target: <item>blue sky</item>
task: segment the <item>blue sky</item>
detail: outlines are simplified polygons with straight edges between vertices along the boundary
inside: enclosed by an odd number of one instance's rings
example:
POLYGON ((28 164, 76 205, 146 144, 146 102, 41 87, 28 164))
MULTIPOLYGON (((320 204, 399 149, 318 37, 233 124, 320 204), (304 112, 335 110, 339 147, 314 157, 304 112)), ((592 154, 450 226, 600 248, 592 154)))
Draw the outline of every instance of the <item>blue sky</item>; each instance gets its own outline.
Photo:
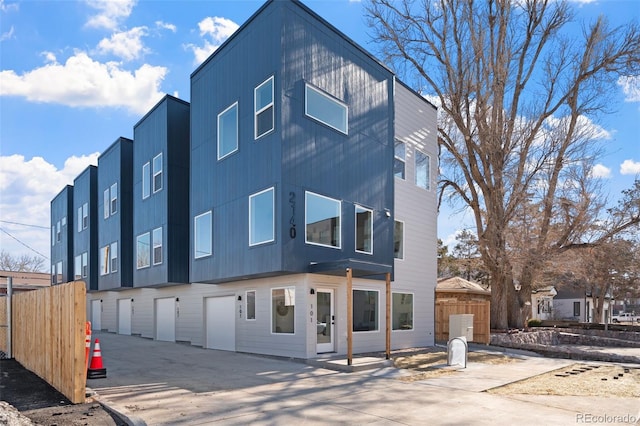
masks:
MULTIPOLYGON (((50 245, 49 201, 89 164, 97 164, 97 156, 120 136, 132 137, 134 125, 166 92, 189 102, 189 76, 196 67, 240 25, 262 5, 263 1, 195 1, 160 0, 28 1, 0 0, 0 246, 16 255, 41 253, 48 258, 50 245)), ((594 172, 603 179, 613 201, 640 173, 640 85, 637 76, 626 86, 619 84, 616 111, 598 123, 606 136, 603 141, 606 153, 594 172)), ((363 3, 349 0, 305 0, 305 4, 366 49, 377 53, 364 17, 363 3)), ((614 26, 640 19, 640 2, 633 0, 587 1, 575 1, 578 20, 589 20, 604 13, 614 26)), ((439 217, 439 235, 447 244, 453 242, 456 231, 462 227, 472 227, 471 217, 453 213, 445 207, 439 217)))

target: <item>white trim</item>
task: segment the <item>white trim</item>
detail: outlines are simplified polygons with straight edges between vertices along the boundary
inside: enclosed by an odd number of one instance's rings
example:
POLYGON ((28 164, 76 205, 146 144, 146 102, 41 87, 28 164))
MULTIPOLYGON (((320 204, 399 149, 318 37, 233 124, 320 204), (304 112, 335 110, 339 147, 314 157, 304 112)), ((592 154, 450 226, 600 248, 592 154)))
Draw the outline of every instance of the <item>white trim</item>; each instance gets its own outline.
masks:
POLYGON ((312 86, 308 83, 305 83, 304 105, 305 107, 305 115, 329 127, 338 131, 343 134, 348 135, 349 122, 348 117, 348 107, 345 103, 338 99, 319 89, 312 86), (307 90, 310 89, 321 96, 334 103, 344 108, 345 114, 345 128, 344 130, 334 126, 324 121, 318 117, 311 115, 308 111, 308 101, 307 90))
POLYGON ((355 204, 354 209, 354 248, 355 252, 364 254, 373 255, 373 248, 374 250, 373 241, 373 230, 374 210, 364 207, 358 204, 355 204), (357 223, 358 209, 365 211, 370 213, 370 228, 371 250, 369 251, 362 251, 357 249, 357 236, 358 230, 357 223))
POLYGON ((164 259, 164 239, 163 230, 162 226, 157 228, 153 229, 151 236, 152 257, 153 261, 152 262, 153 266, 162 264, 164 259), (159 262, 156 261, 155 251, 156 247, 160 247, 161 257, 159 262), (155 236, 157 230, 160 234, 160 244, 156 246, 156 240, 155 236))
POLYGON ((142 198, 143 200, 149 197, 151 193, 151 169, 150 162, 147 162, 143 165, 142 170, 142 198), (148 194, 145 195, 145 179, 148 185, 148 194), (146 168, 146 173, 145 171, 146 168))
POLYGON ((239 115, 238 100, 217 115, 216 127, 217 131, 216 139, 217 143, 217 159, 218 161, 223 159, 238 151, 239 147, 239 115), (236 135, 235 148, 222 156, 220 154, 220 119, 222 115, 223 115, 233 108, 236 108, 235 113, 236 135))
POLYGON ((162 157, 163 153, 161 152, 154 157, 152 163, 151 192, 154 194, 162 190, 164 185, 163 184, 163 176, 161 176, 160 187, 156 189, 155 180, 156 175, 163 175, 164 166, 162 157), (155 160, 160 156, 160 170, 156 172, 155 167, 155 160))
POLYGON ((249 196, 249 246, 251 247, 260 245, 268 243, 275 241, 275 187, 273 186, 271 187, 256 193, 249 196), (272 206, 272 214, 273 218, 272 225, 272 239, 252 243, 252 228, 251 224, 252 216, 252 204, 251 202, 253 198, 270 191, 272 192, 271 202, 272 206))
POLYGON ((194 253, 194 259, 198 259, 210 256, 213 254, 213 220, 212 209, 198 215, 194 217, 194 250, 193 255, 194 253), (202 217, 206 215, 210 215, 210 221, 209 219, 211 231, 209 242, 210 242, 209 249, 209 253, 198 256, 197 243, 197 219, 202 217))
POLYGON ((117 213, 118 209, 117 205, 118 203, 118 183, 116 182, 110 186, 110 201, 109 205, 110 215, 113 215, 117 213), (115 200, 116 205, 116 209, 114 211, 113 206, 115 200), (115 191, 114 189, 115 186, 115 191))
POLYGON ((138 270, 142 269, 149 268, 151 264, 151 237, 150 232, 146 232, 146 233, 139 234, 136 238, 136 269, 138 270), (139 264, 139 251, 138 249, 139 245, 139 241, 143 236, 148 236, 149 242, 149 255, 148 264, 141 266, 139 264))
POLYGON ((414 182, 416 186, 427 191, 431 191, 431 156, 427 154, 423 151, 415 148, 414 157, 414 182), (418 185, 418 166, 417 168, 418 152, 426 157, 427 170, 426 183, 426 188, 422 186, 418 185))
POLYGON ((329 197, 310 191, 305 191, 305 206, 304 204, 305 212, 305 220, 304 225, 305 239, 305 243, 307 244, 335 249, 341 249, 342 241, 342 201, 340 200, 329 197), (339 206, 339 236, 339 245, 335 246, 313 242, 308 241, 307 234, 307 215, 308 211, 307 206, 307 198, 309 194, 315 195, 315 196, 329 200, 337 202, 339 206))
POLYGON ((275 83, 274 76, 272 75, 263 82, 254 88, 254 141, 270 133, 275 130, 275 97, 274 99, 275 83), (269 130, 259 135, 257 134, 258 128, 258 117, 262 112, 266 111, 269 107, 273 108, 272 113, 272 128, 269 130), (271 102, 265 106, 258 110, 256 109, 257 99, 257 93, 260 88, 269 82, 271 80, 271 102))
POLYGON ((103 195, 103 218, 105 219, 109 218, 110 214, 110 189, 108 188, 104 190, 103 195))

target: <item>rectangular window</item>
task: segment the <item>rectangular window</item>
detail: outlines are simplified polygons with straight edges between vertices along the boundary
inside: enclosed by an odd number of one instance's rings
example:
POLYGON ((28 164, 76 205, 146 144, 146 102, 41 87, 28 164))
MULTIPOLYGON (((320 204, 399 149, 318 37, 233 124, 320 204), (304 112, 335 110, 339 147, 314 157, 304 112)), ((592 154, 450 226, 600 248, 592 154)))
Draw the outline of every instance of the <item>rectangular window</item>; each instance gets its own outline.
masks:
POLYGON ((249 196, 249 244, 250 246, 274 241, 275 237, 274 224, 274 187, 249 196))
POLYGON ((207 212, 199 215, 194 218, 194 258, 200 258, 212 255, 212 211, 207 212))
POLYGON ((394 223, 394 258, 399 259, 404 259, 404 223, 396 220, 394 223))
POLYGON ((220 160, 238 150, 238 103, 236 102, 219 114, 217 118, 217 126, 218 130, 217 137, 217 145, 218 149, 217 158, 220 160))
POLYGON ((103 193, 103 218, 106 219, 109 217, 109 211, 110 213, 109 205, 109 201, 110 197, 109 193, 109 189, 105 189, 103 193))
POLYGON ((392 330, 413 330, 413 294, 409 293, 392 293, 392 330))
POLYGON ((293 334, 295 331, 295 287, 287 287, 289 288, 272 289, 272 333, 278 333, 293 334))
POLYGON ((103 276, 109 274, 110 254, 109 255, 110 246, 108 245, 106 246, 101 248, 100 251, 100 256, 99 260, 100 264, 100 275, 103 276))
POLYGON ((152 240, 153 242, 153 264, 156 265, 161 264, 163 260, 163 237, 162 228, 157 228, 153 230, 152 240))
POLYGON ((88 203, 84 203, 82 207, 82 227, 83 229, 87 229, 88 227, 88 220, 89 222, 88 215, 88 203))
POLYGON ((345 134, 348 134, 348 106, 329 95, 319 90, 312 87, 307 84, 305 87, 305 114, 310 117, 320 122, 345 134))
POLYGON ((82 257, 83 256, 79 255, 75 257, 74 262, 74 280, 80 280, 82 277, 82 257))
POLYGON ((142 198, 145 199, 149 197, 150 195, 150 163, 148 162, 143 165, 142 172, 142 198))
POLYGON ((118 185, 117 182, 113 184, 112 183, 110 190, 111 194, 110 201, 110 211, 111 215, 115 214, 117 211, 117 201, 118 197, 117 193, 118 189, 117 190, 118 185))
POLYGON ((415 171, 416 185, 421 188, 428 190, 430 190, 430 157, 418 150, 416 150, 415 155, 415 171))
POLYGON ((57 264, 56 270, 57 276, 56 282, 59 284, 63 282, 63 274, 62 261, 61 261, 57 263, 57 264))
POLYGON ((153 162, 153 193, 159 192, 162 188, 163 182, 163 160, 162 153, 161 153, 154 157, 153 162))
POLYGON ((145 268, 150 266, 150 233, 147 232, 137 237, 136 249, 136 265, 137 269, 145 268))
POLYGON ((368 290, 353 290, 353 331, 376 331, 379 329, 378 320, 379 315, 378 310, 378 304, 379 296, 378 291, 368 290))
POLYGON ((64 216, 61 221, 63 227, 66 226, 66 216, 64 216))
POLYGON ((373 254, 373 246, 372 242, 373 236, 373 211, 357 205, 355 208, 356 219, 355 217, 356 226, 355 243, 356 244, 355 249, 356 251, 369 254, 373 254))
POLYGON ((256 291, 252 290, 245 293, 245 302, 246 320, 256 320, 255 311, 255 307, 256 291))
POLYGON ((578 300, 577 302, 573 302, 573 316, 575 317, 579 317, 581 313, 580 310, 580 303, 578 300))
POLYGON ((274 129, 274 78, 273 76, 254 89, 254 95, 255 130, 254 137, 256 139, 268 133, 274 129))
POLYGON ((78 207, 77 214, 77 231, 80 232, 82 231, 83 218, 82 213, 82 206, 80 207, 78 207))
POLYGON ((394 176, 400 178, 404 180, 405 178, 405 168, 406 152, 406 148, 405 143, 397 140, 396 139, 394 149, 394 176))
POLYGON ((82 255, 82 277, 86 278, 88 275, 88 253, 86 252, 85 251, 82 255))
POLYGON ((305 114, 310 117, 320 122, 345 134, 348 134, 348 107, 344 104, 331 96, 306 84, 305 87, 305 114))
POLYGON ((56 278, 57 280, 56 271, 56 264, 52 264, 51 267, 51 279, 53 284, 56 284, 56 278))
POLYGON ((111 245, 111 251, 110 249, 111 255, 110 263, 111 265, 111 272, 113 273, 118 271, 118 243, 114 241, 111 245))
POLYGON ((56 238, 56 232, 55 225, 51 227, 51 245, 54 246, 55 246, 56 238))
POLYGON ((305 238, 307 243, 337 248, 341 248, 341 202, 337 200, 326 197, 310 192, 306 192, 305 197, 305 238))
POLYGON ((56 225, 56 241, 59 242, 61 241, 61 224, 59 220, 56 225))

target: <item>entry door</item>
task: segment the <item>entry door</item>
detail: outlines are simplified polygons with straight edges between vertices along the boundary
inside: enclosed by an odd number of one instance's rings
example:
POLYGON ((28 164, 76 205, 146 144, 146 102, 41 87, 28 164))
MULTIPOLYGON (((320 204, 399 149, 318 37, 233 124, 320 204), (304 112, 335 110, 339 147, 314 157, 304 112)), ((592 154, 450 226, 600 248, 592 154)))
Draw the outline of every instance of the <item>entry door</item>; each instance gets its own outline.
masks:
POLYGON ((91 300, 91 313, 92 331, 101 331, 101 304, 102 304, 101 300, 91 300))
POLYGON ((163 341, 175 342, 176 311, 175 298, 162 298, 155 300, 156 328, 156 340, 163 341))
POLYGON ((235 351, 235 300, 234 296, 226 296, 222 297, 212 297, 206 298, 206 348, 231 351, 235 351))
POLYGON ((334 299, 334 290, 330 289, 317 289, 316 294, 316 303, 317 319, 316 323, 317 343, 317 353, 335 352, 335 340, 334 342, 335 328, 334 299))
POLYGON ((131 299, 127 298, 118 300, 118 334, 127 335, 131 335, 131 310, 131 299))

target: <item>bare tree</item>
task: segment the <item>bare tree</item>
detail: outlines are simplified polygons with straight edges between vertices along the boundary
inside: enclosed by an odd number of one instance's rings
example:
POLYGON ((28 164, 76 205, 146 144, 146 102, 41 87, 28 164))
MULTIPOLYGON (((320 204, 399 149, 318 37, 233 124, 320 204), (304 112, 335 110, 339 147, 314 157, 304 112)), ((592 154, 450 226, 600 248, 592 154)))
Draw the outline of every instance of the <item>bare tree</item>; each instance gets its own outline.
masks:
POLYGON ((29 256, 24 254, 20 256, 14 256, 4 250, 0 250, 0 270, 18 272, 43 272, 44 258, 37 256, 29 256))
POLYGON ((592 177, 592 168, 600 152, 595 142, 599 136, 595 120, 606 111, 618 77, 636 75, 640 70, 640 29, 637 22, 611 29, 603 17, 583 28, 581 38, 570 38, 563 32, 573 21, 572 9, 567 2, 552 0, 439 0, 370 0, 367 7, 371 27, 385 57, 407 81, 414 81, 418 90, 434 95, 444 118, 439 127, 442 173, 440 183, 441 197, 450 197, 473 211, 481 258, 491 278, 492 298, 491 324, 495 328, 519 327, 530 313, 525 304, 543 264, 559 252, 586 243, 593 244, 640 221, 637 213, 622 212, 616 225, 603 232, 592 227, 602 216, 605 204, 599 182, 592 177), (507 232, 526 199, 538 206, 537 224, 532 229, 525 259, 514 271, 513 252, 507 244, 507 232), (520 292, 514 290, 514 279, 520 283, 520 292))

